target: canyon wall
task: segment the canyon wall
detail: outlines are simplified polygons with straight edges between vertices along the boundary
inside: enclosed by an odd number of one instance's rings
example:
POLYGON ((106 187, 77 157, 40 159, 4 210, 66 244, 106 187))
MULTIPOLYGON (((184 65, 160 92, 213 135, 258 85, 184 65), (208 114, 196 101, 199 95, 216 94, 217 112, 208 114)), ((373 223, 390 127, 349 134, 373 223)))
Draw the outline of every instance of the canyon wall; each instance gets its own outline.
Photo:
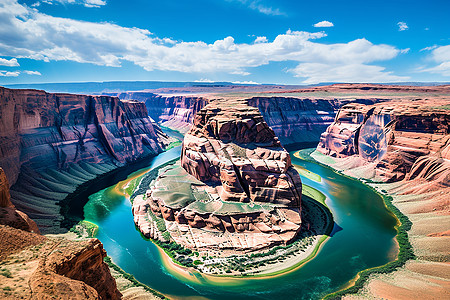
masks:
POLYGON ((393 299, 401 295, 406 299, 444 298, 449 295, 448 285, 450 232, 450 136, 450 99, 428 99, 412 101, 396 101, 368 106, 350 104, 341 108, 334 122, 322 135, 316 152, 312 156, 319 161, 356 178, 364 178, 379 182, 370 184, 380 191, 393 197, 392 202, 411 222, 408 234, 416 259, 407 261, 404 266, 388 274, 372 275, 365 284, 362 293, 364 297, 380 299, 393 299))
POLYGON ((428 156, 447 159, 448 153, 447 148, 450 142, 450 115, 444 104, 434 103, 433 108, 426 103, 412 102, 406 101, 404 102, 392 102, 369 106, 358 104, 347 104, 340 109, 335 120, 321 136, 317 150, 326 155, 347 160, 341 160, 342 168, 353 169, 353 172, 358 172, 358 166, 362 170, 370 168, 373 170, 361 172, 361 177, 384 182, 392 182, 404 179, 412 169, 414 164, 422 157, 428 156))
POLYGON ((164 96, 146 92, 128 92, 124 93, 121 93, 117 95, 120 99, 133 99, 146 103, 148 114, 152 119, 161 124, 161 126, 167 127, 184 133, 188 131, 192 123, 194 117, 197 112, 209 102, 209 100, 203 97, 197 96, 164 96))
POLYGON ((284 145, 296 143, 316 143, 320 136, 333 121, 337 110, 342 105, 342 101, 335 99, 330 100, 324 99, 292 98, 294 97, 252 97, 248 101, 250 105, 258 108, 267 124, 273 129, 276 135, 284 145))
POLYGON ((53 94, 35 90, 15 90, 0 88, 0 165, 4 170, 11 186, 11 201, 18 209, 27 213, 44 231, 59 228, 62 220, 59 203, 79 185, 111 170, 144 157, 155 155, 163 150, 170 140, 148 116, 145 104, 135 101, 120 100, 114 97, 61 94, 53 94))

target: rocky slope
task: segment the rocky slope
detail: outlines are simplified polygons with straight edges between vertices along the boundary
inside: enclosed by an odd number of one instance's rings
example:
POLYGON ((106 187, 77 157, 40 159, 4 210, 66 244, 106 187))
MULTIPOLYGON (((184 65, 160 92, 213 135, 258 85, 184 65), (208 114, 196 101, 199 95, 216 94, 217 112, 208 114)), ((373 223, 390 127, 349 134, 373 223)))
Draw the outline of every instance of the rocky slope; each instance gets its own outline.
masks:
POLYGON ((55 231, 60 225, 61 219, 58 203, 69 193, 73 192, 78 185, 118 167, 146 156, 151 156, 161 152, 169 139, 149 118, 144 104, 136 101, 123 101, 113 97, 60 94, 50 94, 43 91, 31 90, 15 90, 0 88, 0 165, 4 170, 12 187, 11 192, 12 203, 19 209, 27 213, 45 231, 55 231))
POLYGON ((144 197, 138 197, 134 200, 133 209, 136 223, 143 233, 154 238, 161 238, 157 226, 153 226, 150 218, 146 217, 149 213, 165 220, 167 230, 175 241, 187 247, 202 250, 206 249, 242 251, 252 251, 278 244, 285 244, 293 240, 301 229, 301 182, 298 174, 291 165, 289 154, 282 146, 272 130, 263 119, 258 110, 248 105, 248 101, 214 101, 199 111, 195 117, 193 126, 185 136, 180 163, 184 170, 177 165, 164 169, 144 197))
POLYGON ((106 255, 102 245, 97 239, 78 241, 72 241, 64 239, 47 238, 43 236, 6 226, 0 224, 0 235, 2 243, 0 243, 1 253, 8 252, 7 256, 2 255, 0 279, 0 298, 5 299, 19 299, 23 298, 38 299, 48 299, 52 298, 65 299, 121 299, 121 294, 117 289, 115 281, 103 259, 106 255))
POLYGON ((449 279, 450 269, 449 265, 450 227, 450 150, 450 100, 434 99, 430 101, 393 101, 383 105, 364 106, 358 105, 346 105, 339 112, 334 122, 321 137, 321 141, 313 157, 351 176, 369 179, 384 183, 372 184, 379 190, 393 196, 393 204, 412 221, 412 226, 408 233, 417 260, 407 262, 403 268, 386 275, 372 275, 361 293, 363 297, 382 298, 398 298, 400 294, 404 299, 445 298, 449 297, 449 279))

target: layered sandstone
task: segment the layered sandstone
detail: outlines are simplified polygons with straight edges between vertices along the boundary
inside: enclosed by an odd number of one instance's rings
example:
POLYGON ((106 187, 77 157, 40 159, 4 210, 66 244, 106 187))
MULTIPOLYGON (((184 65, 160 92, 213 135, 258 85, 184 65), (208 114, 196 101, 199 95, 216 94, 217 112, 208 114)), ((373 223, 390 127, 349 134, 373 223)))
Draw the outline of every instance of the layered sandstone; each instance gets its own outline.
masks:
POLYGON ((208 99, 200 96, 165 96, 147 92, 128 92, 124 93, 121 93, 117 95, 120 99, 134 99, 145 103, 148 111, 148 115, 154 120, 163 126, 185 133, 190 129, 194 117, 198 111, 206 105, 209 101, 208 99))
POLYGON ((120 100, 116 97, 61 94, 53 94, 35 90, 15 90, 0 88, 0 165, 4 170, 11 186, 11 201, 19 209, 25 212, 38 223, 41 229, 53 231, 60 226, 61 219, 58 203, 75 190, 77 186, 100 175, 141 158, 155 155, 163 150, 168 141, 167 137, 149 118, 144 104, 136 101, 120 100))
POLYGON ((9 184, 5 174, 2 168, 0 168, 0 224, 9 226, 27 231, 36 233, 40 233, 38 228, 35 222, 30 219, 28 215, 16 209, 14 205, 11 203, 10 198, 9 184))
POLYGON ((379 190, 393 196, 392 203, 413 223, 408 234, 415 255, 417 259, 413 261, 407 261, 404 267, 385 275, 372 275, 361 292, 364 297, 377 298, 396 298, 400 295, 406 299, 444 298, 449 296, 449 273, 450 217, 450 137, 450 100, 436 98, 425 101, 421 100, 411 101, 394 101, 381 105, 366 106, 356 105, 347 105, 340 110, 334 122, 322 136, 318 149, 322 154, 312 154, 315 158, 351 176, 370 179, 384 183, 372 184, 379 190))
POLYGON ((0 283, 0 298, 18 299, 22 298, 43 299, 57 298, 62 299, 121 299, 121 294, 117 289, 115 281, 103 259, 106 255, 102 245, 97 239, 78 241, 71 241, 64 239, 47 238, 36 234, 27 232, 7 226, 0 225, 1 253, 8 253, 2 257, 2 272, 0 283), (6 276, 7 272, 11 276, 6 276))
POLYGON ((378 104, 371 106, 356 104, 349 104, 342 107, 339 111, 334 121, 322 135, 317 150, 324 154, 338 158, 350 158, 343 162, 342 168, 353 168, 362 167, 372 168, 372 172, 365 172, 364 177, 381 181, 393 182, 404 179, 418 158, 430 155, 442 156, 450 139, 450 115, 445 105, 448 102, 436 103, 431 106, 425 102, 412 102, 408 101, 398 102, 393 101, 385 104, 378 104))
POLYGON ((136 224, 146 236, 159 239, 164 236, 149 214, 157 218, 163 218, 171 239, 189 248, 200 250, 211 249, 215 250, 252 251, 290 242, 297 236, 301 226, 301 182, 298 174, 291 165, 290 157, 257 109, 248 105, 247 101, 214 101, 197 113, 192 127, 184 138, 180 165, 168 167, 162 170, 145 195, 134 198, 133 209, 136 224))

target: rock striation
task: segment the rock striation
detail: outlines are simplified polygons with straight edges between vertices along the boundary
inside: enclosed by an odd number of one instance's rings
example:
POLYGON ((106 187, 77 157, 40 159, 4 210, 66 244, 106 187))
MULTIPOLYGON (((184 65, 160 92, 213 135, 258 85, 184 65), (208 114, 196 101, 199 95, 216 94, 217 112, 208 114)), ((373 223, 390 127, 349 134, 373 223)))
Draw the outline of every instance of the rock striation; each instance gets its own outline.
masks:
POLYGON ((432 108, 428 104, 408 101, 398 102, 393 101, 386 104, 378 104, 371 106, 356 104, 347 104, 340 109, 334 121, 321 136, 317 151, 335 158, 348 158, 349 167, 354 168, 369 164, 374 171, 366 173, 366 177, 380 181, 389 182, 401 180, 405 178, 419 158, 430 155, 447 156, 446 148, 450 139, 450 115, 444 103, 436 103, 432 108))
POLYGON ((316 144, 320 136, 333 121, 337 111, 343 103, 343 100, 333 99, 324 99, 285 97, 253 97, 248 100, 249 105, 258 108, 264 119, 267 123, 274 131, 276 135, 284 145, 298 143, 309 143, 316 144))
POLYGON ((389 274, 380 274, 372 277, 363 288, 365 297, 382 298, 394 298, 401 294, 410 299, 439 298, 448 294, 449 254, 448 249, 450 241, 450 201, 448 196, 450 192, 450 113, 449 85, 435 88, 423 87, 430 92, 430 99, 402 100, 391 101, 382 105, 376 104, 371 106, 355 105, 347 105, 341 108, 334 122, 322 136, 317 150, 322 153, 313 154, 314 158, 353 177, 369 179, 380 182, 371 184, 379 190, 393 197, 392 202, 409 220, 412 224, 408 232, 409 240, 413 248, 416 259, 407 261, 405 266, 389 274), (446 91, 442 96, 432 94, 439 90, 446 91))
POLYGON ((22 298, 43 299, 57 298, 62 299, 121 299, 121 294, 116 287, 116 283, 103 259, 106 255, 103 245, 96 239, 78 241, 50 238, 11 227, 0 225, 1 249, 2 270, 7 272, 11 276, 0 275, 0 298, 20 299, 22 298), (8 254, 3 256, 4 252, 8 254))
POLYGON ((116 95, 121 99, 134 99, 145 103, 148 111, 148 115, 162 126, 166 127, 185 133, 190 129, 193 119, 197 112, 206 105, 209 101, 207 98, 199 96, 165 96, 147 92, 127 92, 118 94, 116 95))
POLYGON ((58 228, 62 219, 60 215, 58 203, 81 184, 118 167, 147 156, 152 156, 162 151, 169 142, 168 138, 148 116, 145 104, 136 101, 120 100, 116 97, 61 94, 52 94, 36 90, 13 90, 0 87, 0 163, 11 185, 11 201, 20 210, 27 213, 44 231, 58 228))
POLYGON ((0 168, 0 225, 6 225, 26 231, 31 232, 38 233, 39 235, 40 232, 35 222, 28 217, 28 215, 16 209, 14 205, 11 202, 10 197, 9 184, 5 174, 2 168, 0 168))
POLYGON ((301 183, 299 175, 291 165, 290 156, 256 108, 249 106, 247 101, 213 101, 198 112, 194 119, 193 126, 185 136, 183 144, 180 164, 162 170, 145 195, 136 197, 133 204, 135 223, 146 236, 159 239, 163 235, 148 215, 164 219, 166 228, 172 239, 186 247, 201 250, 253 251, 280 244, 287 244, 297 236, 301 227, 301 183))

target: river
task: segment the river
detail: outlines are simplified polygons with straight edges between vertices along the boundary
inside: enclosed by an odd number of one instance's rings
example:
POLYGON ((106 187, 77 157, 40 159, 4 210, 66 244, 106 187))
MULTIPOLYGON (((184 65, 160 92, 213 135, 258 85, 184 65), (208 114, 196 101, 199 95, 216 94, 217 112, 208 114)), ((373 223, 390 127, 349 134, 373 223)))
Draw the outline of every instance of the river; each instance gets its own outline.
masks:
POLYGON ((324 244, 317 256, 302 267, 282 275, 268 278, 252 278, 211 281, 197 273, 186 278, 165 267, 160 252, 152 242, 144 239, 134 225, 130 202, 124 191, 125 186, 131 179, 180 155, 180 146, 156 156, 147 167, 131 174, 127 179, 89 196, 89 200, 84 209, 85 219, 99 226, 97 237, 103 244, 108 254, 116 264, 141 282, 172 298, 181 299, 198 299, 202 297, 210 299, 318 299, 329 293, 337 290, 348 284, 360 270, 382 265, 394 259, 396 254, 395 227, 397 221, 392 213, 387 210, 380 196, 360 182, 340 175, 318 164, 297 158, 293 154, 298 151, 290 152, 293 165, 311 171, 313 176, 302 176, 302 182, 322 192, 327 198, 326 202, 333 214, 335 223, 332 235, 324 244))

